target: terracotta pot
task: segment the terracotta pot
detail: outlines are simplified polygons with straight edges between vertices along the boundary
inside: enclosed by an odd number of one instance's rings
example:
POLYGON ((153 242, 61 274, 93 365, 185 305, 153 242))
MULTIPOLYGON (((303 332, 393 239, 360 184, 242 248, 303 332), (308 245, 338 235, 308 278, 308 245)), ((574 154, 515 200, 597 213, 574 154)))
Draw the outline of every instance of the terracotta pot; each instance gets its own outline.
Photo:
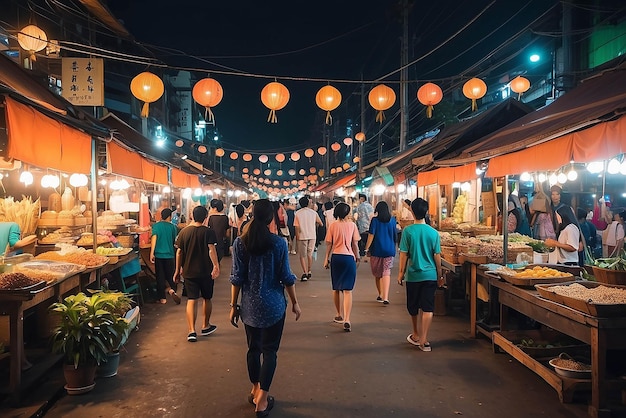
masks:
POLYGON ((95 382, 96 365, 80 366, 76 368, 72 365, 64 365, 64 374, 67 385, 65 387, 69 394, 73 394, 84 393, 91 390, 95 385, 94 380, 95 382))

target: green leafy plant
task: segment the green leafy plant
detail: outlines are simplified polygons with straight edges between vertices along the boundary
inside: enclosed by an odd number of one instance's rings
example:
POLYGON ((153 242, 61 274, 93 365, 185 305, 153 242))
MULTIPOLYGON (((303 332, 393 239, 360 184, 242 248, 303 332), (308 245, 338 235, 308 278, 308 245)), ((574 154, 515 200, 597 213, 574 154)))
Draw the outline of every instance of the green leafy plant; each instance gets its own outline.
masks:
POLYGON ((528 246, 532 247, 533 251, 537 252, 538 253, 547 253, 551 252, 551 250, 543 241, 537 240, 533 240, 527 243, 528 246))
POLYGON ((75 368, 82 365, 99 364, 106 360, 107 353, 118 349, 128 332, 129 326, 125 319, 113 312, 116 307, 112 296, 108 295, 104 292, 98 292, 89 296, 82 293, 66 297, 63 301, 55 303, 50 307, 51 311, 60 316, 60 323, 55 329, 52 336, 52 352, 63 354, 67 364, 73 364, 75 368))

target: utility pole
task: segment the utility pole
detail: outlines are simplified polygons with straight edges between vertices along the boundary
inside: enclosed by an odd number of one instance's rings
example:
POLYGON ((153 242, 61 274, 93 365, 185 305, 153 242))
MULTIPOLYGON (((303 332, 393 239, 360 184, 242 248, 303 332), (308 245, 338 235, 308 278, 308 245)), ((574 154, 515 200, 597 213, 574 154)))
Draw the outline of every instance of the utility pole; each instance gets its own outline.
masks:
POLYGON ((401 152, 405 150, 406 146, 406 140, 408 128, 408 71, 408 43, 409 39, 408 32, 408 19, 409 11, 408 0, 401 0, 403 28, 403 34, 401 42, 401 61, 400 84, 400 127, 399 150, 401 152))

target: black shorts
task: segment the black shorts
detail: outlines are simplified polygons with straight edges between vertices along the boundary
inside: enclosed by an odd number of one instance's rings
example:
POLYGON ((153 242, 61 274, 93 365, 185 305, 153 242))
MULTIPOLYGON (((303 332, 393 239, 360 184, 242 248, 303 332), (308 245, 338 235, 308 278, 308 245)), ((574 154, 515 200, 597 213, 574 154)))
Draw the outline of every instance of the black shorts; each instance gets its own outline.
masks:
POLYGON ((430 281, 414 282, 405 282, 407 295, 407 309, 410 315, 413 316, 417 315, 420 308, 424 312, 433 312, 434 310, 435 292, 437 288, 437 281, 430 281))
POLYGON ((200 296, 205 299, 209 300, 213 298, 214 284, 214 280, 210 277, 206 278, 198 279, 189 278, 185 278, 184 281, 185 288, 188 299, 192 300, 196 300, 200 298, 200 296))

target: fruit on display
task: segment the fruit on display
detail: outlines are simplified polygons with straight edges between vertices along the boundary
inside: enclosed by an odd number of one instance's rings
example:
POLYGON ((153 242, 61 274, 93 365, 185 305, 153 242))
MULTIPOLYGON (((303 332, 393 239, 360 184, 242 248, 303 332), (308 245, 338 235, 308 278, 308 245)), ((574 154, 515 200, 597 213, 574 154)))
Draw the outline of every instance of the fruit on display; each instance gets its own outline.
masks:
POLYGON ((455 202, 454 208, 453 209, 452 216, 457 223, 462 223, 464 216, 465 208, 467 204, 467 196, 463 193, 458 196, 455 202))

